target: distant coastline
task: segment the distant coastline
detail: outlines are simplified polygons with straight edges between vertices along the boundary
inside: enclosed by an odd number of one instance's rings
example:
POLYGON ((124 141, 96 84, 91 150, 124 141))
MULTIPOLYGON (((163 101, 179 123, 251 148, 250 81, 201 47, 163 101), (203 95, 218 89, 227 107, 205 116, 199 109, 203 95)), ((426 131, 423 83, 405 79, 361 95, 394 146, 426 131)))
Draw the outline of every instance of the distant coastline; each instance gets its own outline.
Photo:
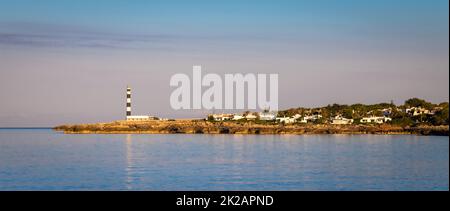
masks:
POLYGON ((48 129, 46 130, 50 129, 53 129, 53 127, 0 127, 0 130, 37 130, 48 129))
POLYGON ((361 125, 363 124, 353 125, 310 124, 297 124, 293 125, 273 124, 265 124, 254 122, 237 122, 233 121, 219 122, 213 122, 205 120, 199 120, 194 119, 190 120, 177 120, 167 121, 155 120, 139 122, 121 121, 106 123, 67 125, 63 125, 53 128, 57 131, 62 131, 67 134, 249 134, 268 135, 272 134, 283 135, 332 134, 385 134, 390 135, 394 134, 411 135, 430 135, 449 136, 449 127, 444 125, 442 126, 400 126, 385 124, 361 125))
MULTIPOLYGON (((70 134, 87 134, 91 133, 112 134, 136 133, 157 134, 284 134, 300 135, 305 134, 404 134, 449 136, 449 102, 444 102, 437 105, 418 98, 413 98, 406 101, 404 105, 397 106, 392 103, 382 103, 370 105, 359 104, 347 105, 335 104, 317 108, 295 108, 274 112, 268 109, 261 112, 253 112, 247 111, 242 114, 210 114, 204 119, 165 119, 149 116, 131 116, 131 104, 127 103, 127 113, 126 120, 117 121, 106 123, 67 125, 60 125, 53 129, 70 134)), ((128 95, 131 93, 130 88, 126 88, 128 95)), ((127 96, 127 102, 131 102, 129 96, 127 96)))

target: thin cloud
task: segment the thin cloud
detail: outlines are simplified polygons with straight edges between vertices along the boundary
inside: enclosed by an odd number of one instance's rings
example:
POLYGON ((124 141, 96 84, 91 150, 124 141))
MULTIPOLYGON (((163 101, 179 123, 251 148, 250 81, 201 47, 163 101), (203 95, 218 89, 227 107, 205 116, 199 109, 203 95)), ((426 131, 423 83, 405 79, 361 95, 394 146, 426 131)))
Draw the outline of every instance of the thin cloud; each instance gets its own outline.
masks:
POLYGON ((35 47, 70 47, 93 48, 112 48, 135 49, 160 48, 170 47, 168 46, 177 38, 173 35, 157 34, 146 34, 142 35, 124 34, 118 34, 93 30, 86 28, 64 26, 40 24, 22 23, 12 24, 14 23, 0 23, 2 29, 0 32, 0 45, 35 47))
POLYGON ((147 34, 132 34, 116 33, 105 30, 94 29, 86 27, 24 22, 0 22, 0 45, 31 47, 39 47, 43 48, 47 47, 54 48, 62 47, 69 48, 94 48, 107 49, 111 48, 118 49, 173 49, 191 43, 198 43, 209 44, 217 42, 236 43, 246 42, 244 43, 266 41, 271 38, 260 35, 226 34, 207 35, 199 34, 165 34, 161 33, 147 34))

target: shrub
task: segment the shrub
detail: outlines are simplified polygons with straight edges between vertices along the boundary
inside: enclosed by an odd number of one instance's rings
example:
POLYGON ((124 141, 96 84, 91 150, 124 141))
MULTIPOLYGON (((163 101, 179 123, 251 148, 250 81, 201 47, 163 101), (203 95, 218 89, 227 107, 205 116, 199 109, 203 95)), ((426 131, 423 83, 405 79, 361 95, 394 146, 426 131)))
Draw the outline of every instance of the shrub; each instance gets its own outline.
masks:
POLYGON ((220 127, 219 129, 219 133, 222 134, 229 134, 230 133, 230 129, 227 127, 220 127))

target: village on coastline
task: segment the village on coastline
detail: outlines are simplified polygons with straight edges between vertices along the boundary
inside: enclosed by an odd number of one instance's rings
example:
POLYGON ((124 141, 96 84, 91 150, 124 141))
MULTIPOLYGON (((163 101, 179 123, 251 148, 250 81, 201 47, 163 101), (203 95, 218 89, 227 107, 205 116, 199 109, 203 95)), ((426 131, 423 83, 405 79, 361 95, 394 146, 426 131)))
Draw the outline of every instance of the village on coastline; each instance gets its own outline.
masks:
POLYGON ((413 98, 405 101, 403 105, 398 106, 393 103, 382 103, 370 105, 359 104, 347 105, 334 104, 316 108, 293 108, 285 110, 273 111, 266 109, 261 112, 247 111, 243 113, 231 113, 209 114, 204 118, 180 119, 171 119, 145 115, 132 115, 131 104, 131 88, 127 86, 126 111, 126 119, 107 123, 82 124, 74 125, 62 125, 54 128, 67 133, 143 133, 162 134, 166 133, 207 134, 369 134, 410 134, 433 135, 448 135, 449 115, 449 102, 434 104, 418 98, 413 98))
MULTIPOLYGON (((384 124, 388 123, 404 125, 426 124, 437 125, 448 125, 449 121, 448 113, 449 107, 449 103, 445 102, 438 104, 433 104, 422 99, 416 98, 412 98, 405 101, 404 105, 396 106, 392 101, 389 103, 382 103, 371 105, 358 104, 348 105, 343 105, 335 104, 317 108, 295 108, 279 111, 272 111, 268 108, 261 112, 255 112, 247 111, 241 114, 231 113, 208 114, 205 120, 210 121, 256 121, 260 123, 287 124, 306 124, 310 123, 315 124, 350 125, 351 124, 384 124)), ((166 118, 159 118, 154 116, 140 115, 131 115, 131 88, 127 86, 126 111, 126 120, 131 122, 138 121, 161 120, 174 120, 166 118)))
POLYGON ((404 105, 397 106, 392 103, 384 103, 373 105, 365 105, 361 104, 349 105, 351 106, 335 104, 324 107, 316 108, 304 108, 290 109, 277 112, 268 109, 261 112, 253 112, 247 111, 241 114, 231 114, 227 113, 215 114, 209 114, 205 120, 212 121, 261 121, 286 124, 330 124, 337 125, 360 124, 383 124, 387 123, 400 124, 432 124, 439 125, 448 124, 448 103, 443 103, 436 105, 417 98, 413 98, 406 101, 404 105))
MULTIPOLYGON (((243 113, 230 113, 208 114, 205 120, 218 122, 229 121, 236 121, 241 122, 246 121, 289 124, 331 124, 336 125, 361 124, 378 124, 393 123, 393 119, 400 120, 395 123, 425 124, 427 123, 431 124, 436 123, 439 125, 444 124, 448 124, 448 119, 441 119, 448 111, 448 103, 444 103, 437 105, 433 105, 431 109, 425 108, 421 106, 411 106, 408 104, 400 106, 383 103, 385 104, 369 105, 370 106, 359 104, 350 106, 334 104, 335 105, 319 108, 305 108, 291 109, 280 111, 271 111, 267 109, 261 112, 255 112, 247 111, 243 113), (368 107, 373 106, 381 108, 366 111, 356 110, 352 107, 368 107), (331 107, 341 107, 330 114, 325 116, 321 114, 326 109, 328 114, 331 107), (350 107, 351 113, 346 112, 350 107)), ((130 122, 155 120, 164 121, 173 121, 174 119, 154 117, 156 116, 138 115, 140 116, 127 116, 126 120, 130 122)), ((419 99, 415 98, 408 101, 421 101, 426 102, 419 99)))

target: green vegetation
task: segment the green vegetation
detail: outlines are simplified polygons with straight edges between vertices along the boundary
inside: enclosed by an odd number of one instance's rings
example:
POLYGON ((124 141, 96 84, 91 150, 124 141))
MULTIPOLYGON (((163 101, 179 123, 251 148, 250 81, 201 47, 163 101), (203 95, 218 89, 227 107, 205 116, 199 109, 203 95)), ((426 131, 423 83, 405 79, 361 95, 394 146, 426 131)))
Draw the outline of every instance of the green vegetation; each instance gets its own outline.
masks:
MULTIPOLYGON (((295 125, 312 124, 330 124, 335 116, 340 116, 346 119, 353 119, 353 124, 362 124, 361 119, 369 117, 386 117, 387 124, 404 127, 409 126, 430 126, 449 125, 449 103, 445 102, 438 104, 434 104, 425 100, 417 98, 412 98, 405 101, 403 105, 396 106, 393 102, 373 104, 368 105, 359 103, 350 105, 340 104, 331 104, 323 107, 309 108, 301 107, 278 111, 277 117, 292 117, 298 114, 302 117, 309 116, 315 117, 304 122, 295 120, 295 125)), ((245 119, 235 120, 228 119, 226 120, 214 120, 213 116, 208 116, 207 121, 212 123, 219 122, 232 122, 240 124, 244 124, 249 122, 260 125, 286 125, 275 120, 261 120, 257 112, 245 111, 242 116, 253 114, 258 118, 250 120, 245 119)), ((372 122, 363 124, 377 124, 372 122)), ((265 110, 266 113, 270 111, 265 110)))
POLYGON ((215 120, 210 116, 206 119, 175 120, 177 119, 144 121, 118 121, 107 123, 72 125, 63 125, 55 127, 55 129, 67 133, 120 133, 183 134, 408 134, 431 135, 448 135, 449 126, 449 102, 434 104, 418 98, 413 98, 406 101, 403 105, 397 106, 392 103, 382 103, 369 105, 359 104, 347 105, 333 104, 316 108, 295 108, 279 111, 277 116, 291 118, 300 114, 303 119, 299 121, 295 120, 289 122, 277 120, 263 120, 258 117, 258 113, 248 111, 244 114, 254 114, 251 120, 244 119, 236 120, 231 120, 227 113, 224 120, 215 120), (336 115, 348 119, 353 119, 353 123, 344 125, 338 124, 332 124, 336 115), (376 117, 375 119, 384 119, 380 122, 361 123, 362 119, 368 117, 376 117))
MULTIPOLYGON (((118 121, 107 123, 88 124, 76 125, 64 125, 55 127, 56 130, 77 134, 84 133, 123 133, 178 134, 295 134, 299 135, 304 134, 406 134, 429 135, 443 135, 448 136, 449 126, 449 102, 434 104, 418 98, 413 98, 406 101, 403 105, 397 106, 392 103, 382 103, 369 105, 359 104, 347 105, 333 104, 322 107, 314 108, 293 108, 277 112, 279 117, 291 117, 300 115, 305 119, 288 123, 275 120, 268 121, 257 118, 249 120, 244 119, 236 120, 229 120, 230 116, 223 120, 214 120, 211 115, 206 119, 177 120, 173 119, 167 120, 157 120, 137 122, 129 121, 118 121), (389 119, 391 121, 374 123, 361 123, 361 119, 372 116, 389 119), (335 116, 340 116, 347 119, 353 119, 353 123, 344 125, 336 124, 332 124, 335 116)), ((258 117, 258 113, 248 111, 244 114, 252 114, 258 117)))
POLYGON ((403 126, 432 125, 449 125, 449 103, 446 102, 438 104, 434 104, 418 98, 413 98, 405 101, 404 105, 397 106, 391 102, 392 103, 383 103, 367 105, 363 104, 344 105, 338 104, 326 105, 328 106, 313 108, 305 108, 301 107, 284 110, 278 112, 278 116, 292 116, 296 114, 307 115, 315 115, 319 114, 323 117, 312 123, 319 124, 326 123, 329 119, 338 115, 348 119, 354 119, 354 124, 358 124, 362 118, 373 116, 384 116, 392 118, 390 124, 394 125, 403 126), (414 114, 414 110, 409 114, 406 109, 412 109, 422 110, 420 114, 414 114))
POLYGON ((438 106, 433 104, 425 101, 425 100, 417 98, 412 98, 407 100, 404 105, 410 107, 421 107, 427 109, 431 109, 435 106, 438 106))

